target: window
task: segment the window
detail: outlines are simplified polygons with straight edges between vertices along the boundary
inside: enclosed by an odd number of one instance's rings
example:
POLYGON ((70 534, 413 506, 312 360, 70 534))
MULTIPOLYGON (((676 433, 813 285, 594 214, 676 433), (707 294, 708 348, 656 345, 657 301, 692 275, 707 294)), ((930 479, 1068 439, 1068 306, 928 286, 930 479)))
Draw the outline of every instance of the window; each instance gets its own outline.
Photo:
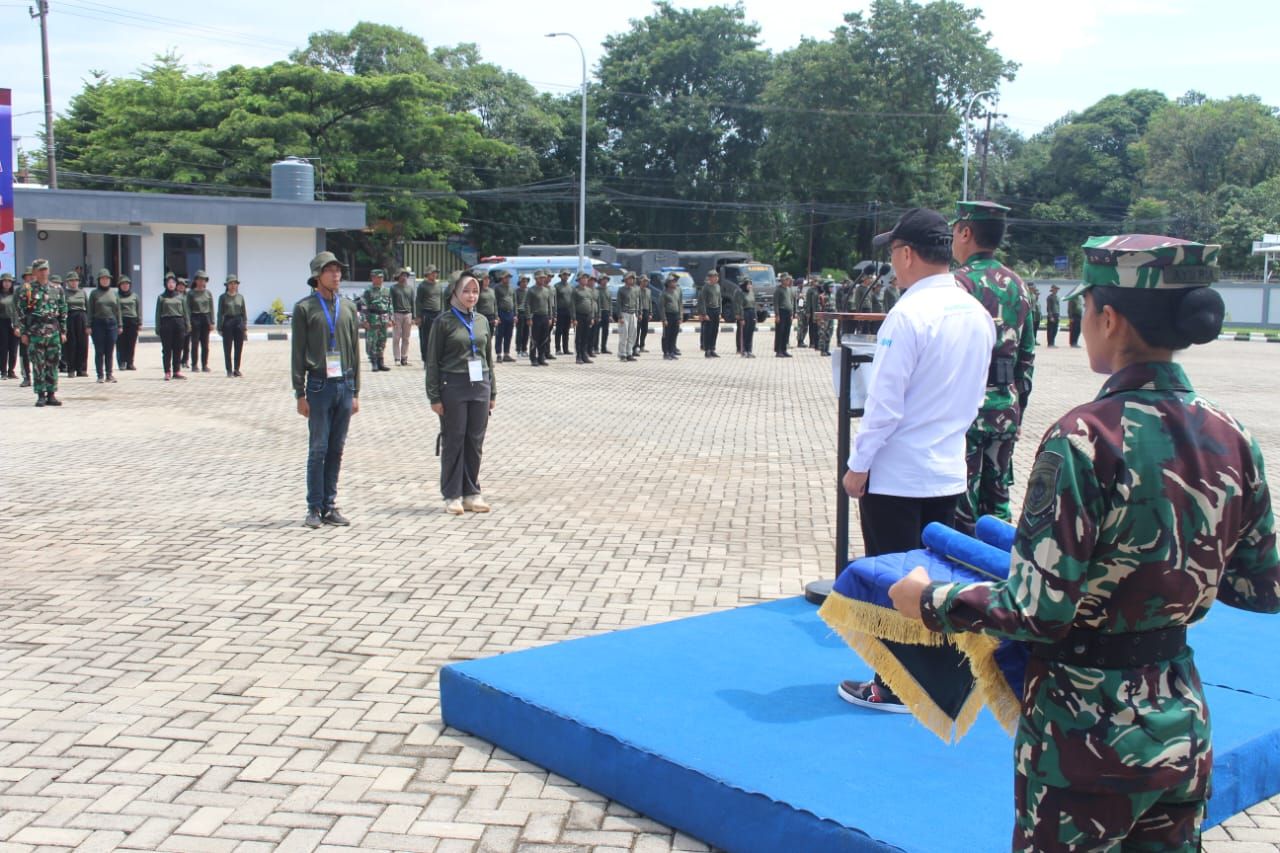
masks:
POLYGON ((165 234, 163 239, 165 267, 165 273, 173 272, 176 276, 190 280, 194 273, 205 268, 204 235, 165 234))

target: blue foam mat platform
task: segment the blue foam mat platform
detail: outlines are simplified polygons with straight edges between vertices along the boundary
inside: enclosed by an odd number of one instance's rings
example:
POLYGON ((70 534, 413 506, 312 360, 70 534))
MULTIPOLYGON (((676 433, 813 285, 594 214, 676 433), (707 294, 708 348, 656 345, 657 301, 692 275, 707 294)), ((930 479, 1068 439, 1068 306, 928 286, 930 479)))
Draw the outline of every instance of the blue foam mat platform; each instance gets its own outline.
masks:
MULTIPOLYGON (((732 851, 963 851, 1008 849, 1012 828, 1012 741, 985 711, 966 738, 948 747, 909 717, 851 707, 836 696, 835 685, 842 679, 868 676, 868 670, 818 618, 814 606, 795 598, 582 639, 445 667, 440 677, 444 721, 715 846, 732 851)), ((1219 607, 1190 634, 1207 692, 1213 722, 1216 762, 1210 824, 1280 792, 1280 655, 1280 619, 1219 607)))

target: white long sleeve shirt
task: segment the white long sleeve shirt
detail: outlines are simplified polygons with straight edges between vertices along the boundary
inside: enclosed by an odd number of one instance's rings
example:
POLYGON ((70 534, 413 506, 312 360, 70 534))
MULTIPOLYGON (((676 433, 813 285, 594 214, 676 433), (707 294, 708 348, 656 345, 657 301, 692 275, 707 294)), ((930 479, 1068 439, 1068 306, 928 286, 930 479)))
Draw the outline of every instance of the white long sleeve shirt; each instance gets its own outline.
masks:
POLYGON ((863 416, 848 464, 851 471, 870 472, 868 492, 903 497, 940 497, 963 493, 966 487, 965 434, 975 418, 984 396, 995 332, 993 320, 980 303, 958 286, 952 273, 924 277, 906 290, 887 316, 877 336, 877 350, 872 364, 863 416))

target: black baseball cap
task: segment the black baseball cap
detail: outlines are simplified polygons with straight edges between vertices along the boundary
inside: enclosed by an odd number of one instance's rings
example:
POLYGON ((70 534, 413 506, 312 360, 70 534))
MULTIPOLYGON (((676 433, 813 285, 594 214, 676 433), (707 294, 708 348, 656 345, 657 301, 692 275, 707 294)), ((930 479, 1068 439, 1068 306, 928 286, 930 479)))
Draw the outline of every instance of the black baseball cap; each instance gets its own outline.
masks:
POLYGON ((884 248, 896 239, 911 244, 922 246, 950 246, 952 239, 952 230, 946 218, 940 213, 934 210, 923 208, 913 208, 903 213, 892 230, 879 234, 873 238, 873 248, 877 250, 884 248))

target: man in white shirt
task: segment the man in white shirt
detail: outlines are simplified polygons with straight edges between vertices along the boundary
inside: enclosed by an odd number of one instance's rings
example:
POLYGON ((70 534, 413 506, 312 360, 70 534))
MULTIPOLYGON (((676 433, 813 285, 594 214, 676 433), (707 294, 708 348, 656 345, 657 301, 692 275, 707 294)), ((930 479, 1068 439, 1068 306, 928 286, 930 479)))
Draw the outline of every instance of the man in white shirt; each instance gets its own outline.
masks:
MULTIPOLYGON (((843 482, 848 495, 857 499, 866 557, 921 548, 920 534, 931 521, 951 525, 959 497, 966 489, 965 435, 983 401, 996 328, 985 309, 959 286, 950 271, 952 231, 945 217, 933 210, 914 208, 904 213, 892 230, 874 237, 874 249, 888 248, 901 295, 879 330, 864 411, 843 482)), ((878 677, 866 682, 845 681, 838 687, 839 696, 856 705, 897 712, 908 710, 878 677)))

